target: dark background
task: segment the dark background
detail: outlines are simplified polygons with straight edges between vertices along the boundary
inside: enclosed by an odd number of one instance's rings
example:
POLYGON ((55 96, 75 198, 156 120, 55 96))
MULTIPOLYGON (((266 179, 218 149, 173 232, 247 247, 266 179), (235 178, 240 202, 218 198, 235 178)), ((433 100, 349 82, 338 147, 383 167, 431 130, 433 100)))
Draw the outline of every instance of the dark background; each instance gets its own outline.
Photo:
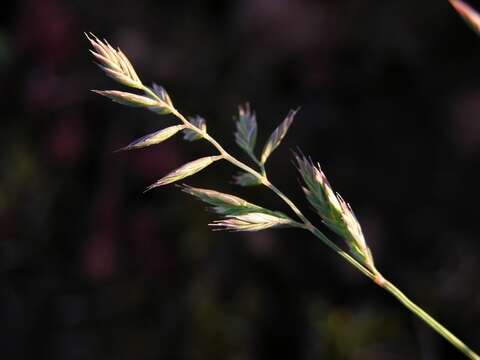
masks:
MULTIPOLYGON (((239 234, 212 232, 206 224, 217 218, 200 204, 171 185, 142 195, 144 188, 182 163, 215 152, 203 142, 187 143, 178 137, 153 148, 129 153, 112 153, 135 138, 175 122, 138 109, 126 108, 92 94, 89 89, 121 89, 93 65, 83 31, 91 31, 123 48, 145 83, 157 82, 166 87, 178 109, 188 115, 201 114, 207 119, 209 130, 228 149, 247 161, 234 144, 232 133, 237 105, 249 100, 258 113, 260 144, 291 108, 302 107, 282 147, 273 154, 267 168, 274 183, 295 200, 314 223, 321 224, 302 196, 289 150, 299 147, 321 163, 334 186, 355 208, 380 271, 476 350, 480 349, 479 233, 480 89, 480 40, 462 21, 446 1, 290 0, 196 1, 91 1, 32 0, 3 3, 0 30, 1 151, 0 198, 0 358, 4 359, 234 359, 462 359, 462 355, 399 304, 305 232, 289 229, 239 234)), ((287 208, 267 190, 237 188, 230 183, 234 168, 222 162, 187 180, 189 184, 241 195, 257 203, 288 212, 287 208)))

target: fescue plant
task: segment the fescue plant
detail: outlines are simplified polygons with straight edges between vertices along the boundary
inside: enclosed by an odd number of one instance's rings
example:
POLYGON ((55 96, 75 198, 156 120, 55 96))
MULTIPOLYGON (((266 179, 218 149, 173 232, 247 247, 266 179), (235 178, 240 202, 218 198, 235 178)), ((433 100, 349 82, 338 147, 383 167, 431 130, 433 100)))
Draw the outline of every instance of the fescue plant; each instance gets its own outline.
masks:
MULTIPOLYGON (((325 226, 344 240, 346 250, 329 238, 304 215, 290 198, 277 188, 270 180, 265 166, 269 158, 285 137, 297 114, 297 110, 291 110, 270 136, 259 154, 256 150, 256 144, 258 127, 255 113, 248 104, 239 107, 236 125, 235 140, 237 144, 255 164, 255 168, 248 165, 228 153, 207 131, 206 121, 199 116, 188 118, 178 111, 164 88, 158 85, 146 86, 140 79, 131 63, 121 50, 113 48, 107 41, 98 39, 94 34, 86 35, 92 46, 91 52, 100 68, 115 81, 130 88, 137 90, 142 94, 112 90, 92 90, 121 104, 145 109, 161 115, 171 114, 178 119, 179 123, 147 135, 127 145, 119 150, 131 150, 151 146, 162 142, 177 134, 182 133, 185 140, 190 142, 202 140, 211 144, 216 149, 217 154, 193 160, 166 175, 148 187, 146 191, 165 185, 177 182, 203 170, 213 163, 219 161, 226 161, 241 171, 234 176, 234 183, 240 186, 263 186, 269 189, 288 205, 294 218, 281 212, 265 208, 233 195, 220 192, 215 190, 198 188, 186 185, 179 185, 184 192, 210 205, 221 218, 210 224, 214 229, 237 231, 257 231, 271 228, 290 227, 308 231, 334 252, 380 287, 392 295, 409 310, 427 324, 470 359, 480 360, 479 356, 451 332, 415 303, 382 275, 375 265, 372 253, 363 234, 361 226, 349 204, 337 193, 335 193, 320 165, 299 152, 294 155, 295 164, 303 182, 303 191, 308 201, 325 226)), ((470 8, 458 0, 451 0, 452 4, 476 30, 480 29, 480 17, 470 8)))

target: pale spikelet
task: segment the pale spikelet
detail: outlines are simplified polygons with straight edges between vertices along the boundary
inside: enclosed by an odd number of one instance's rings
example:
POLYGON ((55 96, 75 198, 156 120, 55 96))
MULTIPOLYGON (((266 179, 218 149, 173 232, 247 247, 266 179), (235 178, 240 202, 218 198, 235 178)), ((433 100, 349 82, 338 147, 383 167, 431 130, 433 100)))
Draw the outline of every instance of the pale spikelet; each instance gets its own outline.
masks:
POLYGON ((255 113, 251 111, 250 106, 247 102, 245 105, 239 107, 239 112, 238 119, 236 125, 237 130, 235 134, 235 139, 237 144, 246 152, 251 155, 253 154, 257 136, 257 124, 256 117, 255 113))
POLYGON ((208 189, 197 188, 185 185, 182 186, 182 191, 196 197, 206 203, 213 206, 212 208, 217 214, 226 215, 239 215, 252 212, 258 212, 264 209, 251 203, 250 203, 245 200, 233 195, 223 193, 208 189))
POLYGON ((98 62, 99 67, 110 77, 118 82, 130 87, 138 89, 142 89, 143 85, 130 62, 120 49, 115 50, 106 40, 101 41, 94 34, 90 33, 90 35, 85 33, 85 35, 90 42, 94 50, 90 50, 90 51, 98 62))
POLYGON ((243 215, 248 213, 257 212, 265 213, 280 217, 286 217, 282 213, 269 210, 254 204, 250 203, 243 199, 233 195, 219 192, 214 190, 191 187, 192 186, 183 185, 181 190, 212 206, 212 210, 218 214, 223 215, 243 215))
POLYGON ((298 169, 304 181, 305 185, 303 189, 308 200, 328 227, 333 231, 343 238, 349 247, 352 254, 365 265, 374 270, 373 259, 370 250, 366 244, 361 227, 350 206, 342 199, 340 195, 334 193, 328 181, 319 164, 315 166, 310 159, 296 155, 298 169))
POLYGON ((228 216, 224 219, 216 221, 210 224, 211 226, 215 227, 219 230, 244 231, 257 231, 275 227, 284 227, 295 226, 295 223, 287 217, 282 217, 264 213, 247 213, 249 214, 234 216, 228 216))
POLYGON ((214 156, 204 157, 190 162, 171 172, 147 188, 146 191, 148 191, 154 188, 172 183, 190 176, 202 170, 214 162, 223 158, 220 154, 219 156, 214 156))
POLYGON ((151 98, 131 93, 113 90, 91 90, 98 94, 109 98, 113 101, 121 104, 136 107, 142 107, 146 108, 151 109, 159 107, 158 101, 151 98))
POLYGON ((135 149, 142 148, 158 144, 166 140, 185 128, 185 125, 174 125, 176 126, 171 126, 156 132, 149 134, 138 139, 132 142, 128 145, 118 150, 119 151, 130 150, 135 149))
POLYGON ((239 172, 238 174, 233 176, 233 183, 237 185, 246 187, 251 186, 256 186, 261 184, 261 182, 259 178, 249 173, 243 172, 239 172))
POLYGON ((480 35, 480 14, 476 11, 470 6, 464 2, 460 0, 449 0, 450 3, 454 8, 460 15, 464 20, 476 33, 480 35))
POLYGON ((319 166, 315 167, 311 160, 303 156, 295 155, 298 169, 305 183, 306 188, 303 188, 311 205, 315 208, 322 218, 331 219, 335 221, 338 217, 338 215, 341 211, 341 206, 332 189, 325 175, 319 166))
POLYGON ((360 224, 349 204, 345 202, 339 194, 336 194, 342 208, 342 217, 343 223, 346 228, 344 235, 346 238, 346 242, 350 248, 353 255, 358 259, 362 260, 371 270, 375 270, 373 258, 370 250, 366 243, 360 224))
MULTIPOLYGON (((206 120, 200 116, 198 114, 197 116, 188 118, 189 122, 197 128, 202 132, 206 133, 207 129, 206 120)), ((195 141, 203 138, 203 135, 191 129, 188 128, 184 130, 184 135, 183 139, 189 141, 195 141)))
POLYGON ((226 218, 209 224, 222 230, 245 231, 257 231, 273 227, 286 226, 294 226, 295 222, 290 219, 283 213, 266 209, 257 205, 250 203, 245 200, 233 195, 222 193, 214 190, 197 188, 184 185, 181 189, 185 192, 196 197, 202 201, 213 206, 213 210, 217 213, 226 216, 226 218))
POLYGON ((99 61, 99 65, 106 73, 110 77, 123 84, 134 88, 141 89, 143 85, 130 62, 120 49, 115 50, 106 40, 102 41, 92 34, 85 34, 95 51, 90 50, 94 57, 99 61))
POLYGON ((289 128, 293 121, 295 116, 299 109, 295 110, 290 110, 286 117, 283 121, 273 132, 264 147, 261 156, 260 161, 264 165, 268 158, 271 154, 280 144, 283 139, 287 133, 289 128))

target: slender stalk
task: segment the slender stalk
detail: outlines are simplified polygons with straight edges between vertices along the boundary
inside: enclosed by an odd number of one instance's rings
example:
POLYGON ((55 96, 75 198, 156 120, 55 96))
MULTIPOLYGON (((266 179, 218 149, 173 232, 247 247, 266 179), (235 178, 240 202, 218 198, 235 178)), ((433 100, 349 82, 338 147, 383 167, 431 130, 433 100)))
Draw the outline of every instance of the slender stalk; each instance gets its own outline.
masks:
POLYGON ((477 354, 465 344, 446 328, 437 321, 425 311, 408 298, 403 292, 390 282, 384 279, 383 284, 378 284, 395 297, 407 308, 426 323, 454 346, 461 352, 469 358, 475 360, 480 360, 480 356, 477 354))
MULTIPOLYGON (((174 107, 171 111, 185 126, 201 135, 218 150, 220 154, 226 161, 258 178, 262 184, 272 191, 287 204, 302 222, 295 225, 309 231, 333 251, 378 285, 394 296, 399 301, 414 314, 422 320, 454 346, 467 357, 473 360, 480 360, 480 356, 472 350, 446 328, 437 321, 424 310, 412 301, 395 286, 390 282, 384 278, 378 270, 369 268, 340 248, 309 221, 292 201, 282 192, 268 180, 262 164, 260 173, 229 154, 222 146, 205 131, 203 131, 192 124, 179 112, 174 107)), ((145 92, 158 99, 158 98, 150 89, 146 88, 145 92)))

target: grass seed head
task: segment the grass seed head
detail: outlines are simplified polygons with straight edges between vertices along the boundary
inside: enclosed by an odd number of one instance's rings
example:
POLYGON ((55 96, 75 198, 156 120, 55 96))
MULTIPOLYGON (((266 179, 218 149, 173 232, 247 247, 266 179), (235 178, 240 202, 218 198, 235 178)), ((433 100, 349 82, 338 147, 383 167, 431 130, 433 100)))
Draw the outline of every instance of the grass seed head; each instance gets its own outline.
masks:
POLYGON ((349 204, 347 204, 339 194, 335 194, 319 164, 315 166, 310 159, 303 156, 296 155, 297 167, 304 181, 305 185, 303 189, 306 195, 307 199, 317 212, 325 224, 333 231, 343 238, 356 258, 373 270, 374 268, 372 255, 367 245, 360 225, 349 204))
POLYGON ((89 34, 85 33, 85 35, 92 45, 93 50, 90 51, 97 61, 100 68, 110 77, 116 81, 126 86, 138 89, 142 89, 143 85, 130 62, 120 49, 115 50, 106 40, 101 40, 91 33, 89 34))
POLYGON ((261 163, 264 164, 273 151, 278 147, 285 136, 287 134, 288 130, 292 123, 298 110, 290 110, 286 117, 282 122, 273 132, 269 138, 263 149, 260 160, 261 163))
POLYGON ((113 101, 124 105, 136 107, 142 107, 150 109, 156 108, 160 106, 157 100, 148 97, 139 95, 120 91, 112 90, 91 90, 100 95, 107 97, 113 101))
POLYGON ((191 195, 208 204, 213 206, 214 212, 221 215, 243 215, 248 213, 257 212, 265 213, 280 216, 279 213, 272 211, 256 205, 236 196, 219 192, 214 190, 197 188, 185 185, 182 188, 183 191, 191 195))
POLYGON ((144 136, 132 142, 128 145, 118 150, 130 150, 135 149, 142 148, 158 144, 168 139, 173 136, 177 133, 186 127, 183 125, 174 125, 153 133, 144 136))
POLYGON ((250 213, 243 215, 227 216, 227 218, 213 222, 214 223, 209 224, 219 230, 242 231, 257 231, 275 227, 287 227, 294 226, 294 222, 286 216, 284 217, 263 213, 250 213))
POLYGON ((258 211, 259 207, 256 206, 236 196, 219 192, 214 190, 197 188, 185 185, 184 184, 182 191, 196 197, 202 201, 211 205, 212 205, 215 212, 222 215, 230 215, 242 213, 258 211))
POLYGON ((223 158, 220 154, 217 156, 210 156, 201 158, 190 162, 171 172, 147 188, 146 191, 148 191, 154 188, 176 182, 192 175, 202 170, 214 162, 223 158))
POLYGON ((249 154, 253 154, 254 148, 256 143, 257 133, 257 124, 255 112, 251 111, 250 105, 247 102, 244 106, 239 106, 239 110, 238 119, 236 125, 235 140, 239 147, 249 154))

